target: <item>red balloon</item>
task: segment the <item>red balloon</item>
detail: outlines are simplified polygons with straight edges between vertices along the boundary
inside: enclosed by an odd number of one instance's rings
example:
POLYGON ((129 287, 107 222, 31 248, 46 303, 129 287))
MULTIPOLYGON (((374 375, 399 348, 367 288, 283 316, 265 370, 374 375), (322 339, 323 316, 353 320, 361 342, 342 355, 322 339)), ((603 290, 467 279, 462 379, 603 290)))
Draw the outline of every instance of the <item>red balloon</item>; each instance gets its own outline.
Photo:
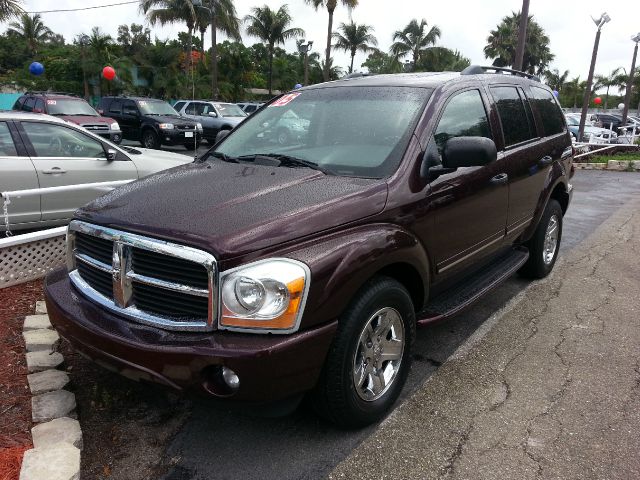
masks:
POLYGON ((594 99, 594 103, 597 105, 601 104, 602 103, 602 99, 599 97, 595 97, 594 99))
POLYGON ((113 67, 109 66, 105 66, 102 71, 103 76, 106 80, 110 81, 114 79, 116 75, 116 73, 113 67))

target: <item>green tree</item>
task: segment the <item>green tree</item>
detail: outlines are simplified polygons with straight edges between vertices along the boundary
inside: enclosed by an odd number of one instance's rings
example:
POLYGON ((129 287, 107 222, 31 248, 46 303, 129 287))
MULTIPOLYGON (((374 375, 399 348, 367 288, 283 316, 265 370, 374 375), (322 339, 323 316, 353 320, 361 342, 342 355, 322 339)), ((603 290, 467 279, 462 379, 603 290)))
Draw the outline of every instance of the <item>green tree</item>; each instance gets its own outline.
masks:
POLYGON ((429 47, 433 46, 441 35, 441 31, 438 26, 433 26, 427 31, 428 24, 424 18, 419 22, 414 18, 403 30, 394 32, 393 37, 394 42, 391 47, 391 53, 399 59, 407 55, 411 55, 414 67, 415 69, 418 65, 420 58, 429 47))
POLYGON ((354 8, 358 5, 358 0, 306 0, 304 1, 312 6, 317 10, 322 7, 327 9, 328 15, 328 21, 327 38, 324 64, 323 77, 326 82, 330 79, 331 52, 333 28, 333 19, 334 13, 339 1, 342 5, 347 7, 350 10, 354 8))
POLYGON ((546 70, 543 75, 547 83, 552 89, 557 91, 562 92, 564 86, 567 81, 569 75, 569 71, 565 70, 561 75, 558 69, 554 69, 552 70, 546 70))
POLYGON ((371 53, 368 56, 366 60, 361 66, 367 68, 370 73, 375 74, 385 74, 398 73, 403 71, 403 66, 396 56, 387 54, 384 52, 376 49, 371 53))
POLYGON ((40 15, 38 14, 31 15, 23 13, 18 21, 11 22, 7 31, 8 34, 18 38, 25 42, 31 55, 36 56, 39 47, 53 36, 53 32, 49 28, 45 26, 40 15))
POLYGON ((273 60, 275 46, 278 44, 283 44, 287 39, 304 36, 304 30, 300 28, 290 27, 292 20, 286 4, 280 7, 277 11, 271 10, 266 4, 262 7, 254 7, 251 14, 246 16, 244 20, 248 23, 247 32, 250 35, 260 39, 266 44, 268 50, 269 60, 268 87, 269 94, 272 94, 273 60))
POLYGON ((601 88, 606 88, 605 98, 604 105, 604 109, 608 109, 609 94, 611 87, 615 87, 619 89, 621 82, 621 74, 622 68, 616 68, 608 75, 595 75, 595 85, 594 90, 597 90, 601 88))
POLYGON ((339 32, 334 32, 332 36, 335 42, 334 48, 350 53, 351 59, 349 73, 353 72, 354 57, 358 51, 365 53, 373 51, 377 45, 377 38, 371 33, 375 29, 371 26, 363 24, 359 25, 352 21, 348 24, 342 23, 339 27, 339 32))
POLYGON ((462 55, 459 51, 450 49, 445 47, 431 47, 423 52, 415 69, 417 71, 441 72, 444 71, 461 71, 471 64, 470 59, 462 55))
MULTIPOLYGON (((512 12, 511 16, 505 16, 495 30, 491 30, 487 40, 487 44, 484 48, 485 57, 493 60, 493 66, 506 67, 514 64, 521 13, 512 12)), ((541 75, 546 69, 549 64, 555 57, 551 52, 549 46, 550 40, 540 25, 534 20, 533 16, 529 16, 522 70, 532 74, 541 75)))
POLYGON ((0 22, 3 22, 12 18, 17 17, 23 13, 22 4, 22 0, 0 0, 0 22))

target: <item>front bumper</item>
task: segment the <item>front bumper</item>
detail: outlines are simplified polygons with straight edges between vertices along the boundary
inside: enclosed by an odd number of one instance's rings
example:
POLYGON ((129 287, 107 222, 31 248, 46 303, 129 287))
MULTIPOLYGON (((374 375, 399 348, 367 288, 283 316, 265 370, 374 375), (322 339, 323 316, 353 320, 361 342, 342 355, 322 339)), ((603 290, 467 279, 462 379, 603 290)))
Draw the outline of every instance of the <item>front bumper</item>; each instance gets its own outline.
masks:
POLYGON ((313 388, 316 383, 337 326, 337 320, 318 328, 285 336, 221 332, 196 333, 192 332, 170 332, 129 321, 103 309, 88 300, 71 285, 65 269, 57 269, 45 279, 45 296, 49 317, 57 332, 80 352, 103 366, 135 380, 146 380, 166 385, 179 390, 200 390, 218 397, 253 403, 267 403, 291 397, 313 388), (219 388, 213 375, 223 365, 233 370, 240 379, 239 389, 232 394, 219 388))
POLYGON ((189 131, 180 130, 175 128, 171 130, 158 130, 159 134, 160 142, 165 145, 185 145, 192 144, 195 142, 200 143, 202 139, 202 132, 198 131, 189 130, 189 131), (190 137, 187 136, 190 132, 194 135, 190 137))
POLYGON ((116 144, 120 144, 122 140, 122 132, 119 130, 110 130, 110 131, 97 134, 101 137, 111 141, 112 142, 116 144))

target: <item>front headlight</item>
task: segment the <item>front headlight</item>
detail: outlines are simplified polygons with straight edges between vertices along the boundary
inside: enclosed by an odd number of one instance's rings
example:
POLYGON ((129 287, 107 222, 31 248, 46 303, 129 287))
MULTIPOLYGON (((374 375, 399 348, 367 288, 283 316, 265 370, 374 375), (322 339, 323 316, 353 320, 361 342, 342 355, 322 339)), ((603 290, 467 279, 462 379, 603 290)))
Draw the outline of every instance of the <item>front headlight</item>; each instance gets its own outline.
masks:
POLYGON ((174 127, 175 126, 171 123, 161 123, 160 125, 159 123, 159 128, 165 130, 172 130, 174 127))
POLYGON ((267 332, 291 333, 298 329, 305 303, 310 281, 310 270, 305 264, 291 259, 279 258, 261 261, 221 273, 221 316, 218 324, 221 329, 244 330, 253 330, 267 332))
POLYGON ((116 122, 114 122, 110 124, 110 129, 113 130, 120 130, 119 124, 116 122))
POLYGON ((198 131, 203 131, 203 127, 201 123, 197 123, 196 127, 198 131))

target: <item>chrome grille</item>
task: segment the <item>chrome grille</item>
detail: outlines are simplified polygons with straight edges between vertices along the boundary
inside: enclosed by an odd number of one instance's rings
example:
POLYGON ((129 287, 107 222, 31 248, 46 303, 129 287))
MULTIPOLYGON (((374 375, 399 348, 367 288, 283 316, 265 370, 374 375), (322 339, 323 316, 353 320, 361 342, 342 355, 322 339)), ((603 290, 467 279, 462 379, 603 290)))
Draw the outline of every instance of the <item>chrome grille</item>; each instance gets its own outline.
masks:
POLYGON ((196 125, 181 124, 174 126, 179 130, 196 130, 196 125))
POLYGON ((174 330, 213 330, 217 317, 217 273, 215 257, 205 252, 189 247, 74 220, 69 226, 68 239, 68 262, 70 279, 80 291, 92 300, 135 321, 174 330))
POLYGON ((100 132, 109 131, 110 127, 108 124, 84 124, 81 126, 88 130, 94 132, 100 132))

